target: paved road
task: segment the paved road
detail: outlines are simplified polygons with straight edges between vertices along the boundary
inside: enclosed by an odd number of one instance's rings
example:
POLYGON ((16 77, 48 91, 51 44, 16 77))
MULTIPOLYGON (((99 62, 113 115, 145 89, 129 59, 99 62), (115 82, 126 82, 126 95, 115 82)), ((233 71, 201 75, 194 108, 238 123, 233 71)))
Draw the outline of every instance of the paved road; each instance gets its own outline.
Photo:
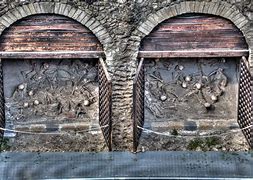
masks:
POLYGON ((121 152, 85 153, 10 153, 0 153, 0 180, 33 179, 58 179, 81 178, 85 177, 94 178, 114 178, 125 177, 130 178, 143 177, 156 178, 169 177, 173 178, 177 177, 186 178, 208 178, 212 179, 217 178, 246 178, 253 179, 253 153, 242 152, 238 153, 206 152, 149 152, 133 154, 129 152, 121 152))

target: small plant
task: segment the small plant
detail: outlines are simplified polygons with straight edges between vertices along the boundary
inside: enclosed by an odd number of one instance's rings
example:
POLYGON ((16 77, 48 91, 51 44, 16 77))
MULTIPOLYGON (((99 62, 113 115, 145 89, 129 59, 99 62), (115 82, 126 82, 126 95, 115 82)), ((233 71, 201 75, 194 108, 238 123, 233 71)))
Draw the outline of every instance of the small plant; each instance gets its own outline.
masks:
POLYGON ((10 149, 10 145, 9 147, 8 142, 9 140, 6 138, 1 138, 0 141, 0 152, 7 151, 10 149))
POLYGON ((202 139, 198 138, 191 140, 188 145, 187 148, 189 150, 195 150, 199 147, 202 147, 204 143, 204 141, 202 139))
POLYGON ((172 135, 177 136, 178 135, 178 131, 175 129, 173 129, 171 133, 172 135))
POLYGON ((205 139, 205 142, 206 146, 210 148, 210 147, 215 146, 221 143, 220 142, 220 141, 218 137, 209 137, 205 139))
POLYGON ((199 138, 196 138, 190 141, 187 147, 188 150, 196 150, 198 147, 205 151, 210 149, 212 147, 217 145, 221 143, 218 137, 208 137, 203 139, 199 138))

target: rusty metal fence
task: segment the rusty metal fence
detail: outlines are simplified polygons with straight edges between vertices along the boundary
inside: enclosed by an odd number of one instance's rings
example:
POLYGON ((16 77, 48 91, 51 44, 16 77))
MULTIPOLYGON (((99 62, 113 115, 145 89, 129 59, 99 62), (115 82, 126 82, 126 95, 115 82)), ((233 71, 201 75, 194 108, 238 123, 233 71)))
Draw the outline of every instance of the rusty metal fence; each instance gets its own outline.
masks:
POLYGON ((112 86, 111 79, 107 71, 106 65, 105 64, 102 58, 100 58, 99 61, 98 65, 99 85, 99 123, 105 139, 107 145, 110 152, 112 149, 112 132, 111 134, 112 128, 112 123, 111 118, 112 110, 112 86))
POLYGON ((145 76, 143 63, 144 59, 142 58, 140 61, 137 71, 134 81, 133 88, 133 100, 134 104, 133 105, 133 151, 136 153, 139 142, 139 141, 142 131, 141 127, 142 128, 144 124, 144 102, 145 84, 145 76))
POLYGON ((246 58, 243 57, 240 61, 240 72, 239 87, 238 106, 238 123, 243 133, 251 147, 252 148, 253 147, 252 136, 253 127, 252 126, 252 88, 251 74, 249 69, 247 65, 247 61, 246 58))

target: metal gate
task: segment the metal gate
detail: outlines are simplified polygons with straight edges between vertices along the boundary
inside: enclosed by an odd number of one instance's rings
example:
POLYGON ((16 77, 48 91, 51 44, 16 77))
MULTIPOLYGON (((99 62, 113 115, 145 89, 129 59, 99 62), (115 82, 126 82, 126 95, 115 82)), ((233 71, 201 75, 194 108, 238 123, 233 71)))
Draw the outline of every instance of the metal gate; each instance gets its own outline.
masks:
POLYGON ((142 132, 142 128, 144 124, 144 102, 145 82, 145 78, 143 62, 144 61, 143 57, 140 61, 137 71, 134 81, 133 88, 133 151, 136 153, 139 142, 140 137, 142 132))
POLYGON ((240 77, 239 82, 238 111, 238 123, 251 148, 253 147, 252 133, 253 129, 252 124, 253 126, 252 117, 252 87, 251 74, 249 69, 247 65, 247 61, 245 57, 242 57, 241 61, 240 62, 240 77))
POLYGON ((112 128, 111 114, 112 104, 112 86, 111 79, 108 74, 107 69, 104 62, 102 58, 100 58, 99 61, 98 65, 99 81, 99 123, 105 139, 105 140, 110 152, 112 149, 112 132, 111 134, 112 128))

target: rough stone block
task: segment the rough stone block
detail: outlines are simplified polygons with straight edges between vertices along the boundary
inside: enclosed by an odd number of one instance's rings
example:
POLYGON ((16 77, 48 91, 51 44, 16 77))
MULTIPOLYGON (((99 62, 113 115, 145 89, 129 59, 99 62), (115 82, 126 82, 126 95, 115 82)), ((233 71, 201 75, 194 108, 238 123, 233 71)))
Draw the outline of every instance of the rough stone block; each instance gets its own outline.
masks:
POLYGON ((234 23, 239 29, 239 25, 244 22, 249 20, 245 19, 247 18, 245 17, 242 15, 241 14, 240 18, 237 19, 234 23))
POLYGON ((93 30, 98 27, 102 25, 97 21, 95 19, 94 23, 93 23, 88 27, 94 32, 93 30))
POLYGON ((184 129, 184 125, 183 122, 173 121, 171 121, 167 124, 170 126, 168 126, 172 132, 173 129, 178 130, 184 129))
POLYGON ((160 19, 160 21, 156 22, 153 21, 153 22, 149 20, 145 22, 145 23, 149 24, 147 25, 153 28, 157 26, 158 24, 159 23, 165 20, 166 19, 168 18, 166 17, 163 18, 165 19, 160 19))
POLYGON ((189 3, 190 11, 190 12, 194 13, 192 12, 195 12, 195 1, 186 1, 189 3))
POLYGON ((25 11, 27 15, 31 15, 32 13, 29 8, 28 5, 24 5, 22 6, 25 11))
POLYGON ((216 15, 220 15, 223 10, 225 7, 222 3, 219 3, 219 7, 217 8, 216 15))
POLYGON ((48 132, 54 132, 59 130, 59 126, 55 124, 47 124, 46 127, 45 131, 48 132))
POLYGON ((0 23, 4 25, 6 27, 8 27, 12 24, 10 23, 3 18, 1 18, 0 23))
POLYGON ((2 15, 2 17, 7 23, 11 25, 11 24, 15 22, 16 21, 12 19, 8 16, 7 15, 6 13, 3 17, 2 15))
MULTIPOLYGON (((253 53, 250 54, 250 62, 249 60, 250 64, 250 68, 251 66, 253 70, 253 53)), ((251 53, 252 51, 253 49, 253 45, 251 48, 251 53)), ((251 71, 252 72, 253 74, 253 71, 251 71)))
POLYGON ((151 27, 148 25, 144 23, 139 27, 139 29, 140 31, 147 35, 152 31, 152 27, 151 27))
POLYGON ((37 13, 34 6, 33 7, 33 3, 29 3, 31 4, 28 4, 28 6, 30 10, 31 14, 36 14, 37 13))
POLYGON ((217 14, 217 10, 218 10, 220 4, 217 2, 215 3, 213 4, 215 4, 212 10, 213 11, 209 13, 211 14, 215 14, 213 15, 217 14))
POLYGON ((184 130, 189 131, 196 131, 197 129, 197 125, 195 121, 185 121, 184 124, 184 130))
POLYGON ((41 1, 40 6, 42 10, 43 11, 47 13, 54 13, 54 8, 55 4, 51 2, 42 2, 41 1))
POLYGON ((205 2, 200 2, 198 11, 199 13, 203 13, 204 8, 205 4, 205 2))
POLYGON ((167 9, 167 19, 173 17, 174 17, 173 11, 170 7, 168 8, 167 9))
POLYGON ((81 131, 88 130, 89 129, 89 125, 84 123, 78 123, 78 125, 76 127, 76 131, 81 131))
POLYGON ((234 13, 232 12, 235 12, 235 9, 230 8, 227 12, 224 13, 223 17, 228 18, 229 19, 233 17, 233 16, 230 15, 234 13))
POLYGON ((186 13, 186 2, 184 1, 180 3, 180 9, 179 12, 180 10, 179 14, 183 14, 186 13))
POLYGON ((174 5, 170 7, 171 12, 173 16, 177 16, 177 14, 176 5, 174 5))
POLYGON ((72 8, 69 13, 69 17, 73 17, 73 16, 77 10, 77 9, 72 7, 72 8))
MULTIPOLYGON (((72 8, 70 5, 66 5, 65 9, 62 14, 66 16, 69 16, 72 8)), ((73 15, 72 14, 72 16, 73 16, 73 15)))
POLYGON ((210 7, 210 3, 209 2, 205 2, 204 8, 203 9, 203 13, 208 13, 210 7))
POLYGON ((91 18, 90 20, 86 22, 85 26, 89 28, 90 30, 90 26, 96 21, 94 18, 91 18))
POLYGON ((182 3, 178 4, 175 5, 176 15, 180 15, 181 13, 181 4, 182 3))
POLYGON ((86 15, 86 14, 87 13, 83 12, 75 19, 80 22, 83 20, 86 15))
POLYGON ((251 23, 246 19, 245 20, 239 23, 238 23, 237 27, 242 31, 244 30, 242 30, 247 24, 251 23))
POLYGON ((7 15, 11 17, 13 18, 11 19, 14 19, 16 21, 20 19, 15 15, 14 11, 16 10, 11 10, 9 11, 8 11, 7 15))
POLYGON ((224 8, 220 13, 219 15, 223 17, 224 17, 225 13, 230 10, 229 9, 228 7, 224 7, 224 8))
POLYGON ((162 17, 160 17, 160 21, 155 21, 153 24, 152 22, 153 26, 157 24, 157 22, 161 22, 161 20, 164 20, 169 18, 173 16, 172 15, 170 11, 170 9, 166 8, 165 8, 161 10, 160 13, 162 17))
POLYGON ((162 10, 160 10, 156 12, 156 14, 159 18, 159 22, 160 21, 165 18, 163 13, 162 10))
POLYGON ((12 13, 18 18, 16 19, 21 19, 22 17, 19 11, 15 10, 14 9, 12 13))
POLYGON ((40 4, 42 3, 38 3, 40 9, 40 13, 48 13, 47 10, 48 9, 44 9, 46 8, 40 4))
POLYGON ((200 2, 196 1, 195 0, 194 11, 196 13, 198 13, 200 2))
POLYGON ((173 129, 180 130, 184 129, 184 125, 182 121, 173 121, 165 122, 167 121, 157 122, 148 121, 144 124, 149 123, 151 128, 152 129, 156 131, 172 131, 173 129))
POLYGON ((200 121, 198 126, 199 130, 205 130, 203 131, 208 130, 209 130, 213 129, 214 125, 214 121, 206 122, 208 121, 200 121))
POLYGON ((59 14, 60 6, 62 4, 58 3, 55 3, 54 12, 55 14, 59 14))
POLYGON ((233 11, 228 17, 225 17, 230 20, 234 23, 233 20, 234 17, 237 16, 238 12, 237 11, 233 11))
POLYGON ((233 17, 232 15, 230 19, 235 25, 236 20, 240 18, 241 17, 240 13, 235 14, 233 17))
POLYGON ((192 2, 190 1, 186 1, 185 4, 186 12, 188 12, 186 13, 193 12, 193 9, 191 5, 192 5, 192 2))
POLYGON ((208 3, 209 5, 208 9, 206 13, 208 14, 212 14, 213 8, 215 7, 215 3, 208 2, 210 3, 208 3))
POLYGON ((156 16, 154 14, 149 16, 147 20, 151 24, 153 24, 155 27, 158 23, 159 22, 159 19, 158 16, 156 16), (157 17, 155 18, 155 17, 157 17), (156 19, 157 18, 157 19, 156 19))
POLYGON ((75 126, 76 128, 75 124, 62 124, 60 125, 59 126, 59 130, 62 131, 66 131, 75 130, 75 126))
POLYGON ((23 8, 22 6, 18 7, 17 8, 17 9, 20 13, 22 17, 25 17, 29 15, 23 8))
POLYGON ((30 127, 30 131, 35 132, 45 132, 46 130, 46 125, 42 124, 40 125, 31 125, 30 127))
POLYGON ((229 129, 233 129, 231 130, 235 129, 239 129, 240 128, 238 123, 232 123, 229 125, 229 129))
POLYGON ((13 128, 17 131, 26 131, 26 132, 30 130, 29 126, 21 125, 17 125, 13 128))
MULTIPOLYGON (((4 26, 0 21, 0 36, 2 33, 6 28, 6 26, 4 26)), ((1 59, 0 58, 0 60, 1 60, 1 59)))
POLYGON ((37 12, 35 13, 43 13, 40 7, 39 3, 33 3, 35 11, 37 12))
POLYGON ((246 31, 250 29, 250 27, 246 25, 248 25, 251 23, 247 20, 243 21, 238 25, 238 27, 239 29, 240 27, 241 31, 246 32, 248 32, 246 31))
POLYGON ((92 18, 88 15, 86 15, 81 21, 82 24, 85 25, 86 25, 86 23, 92 18))
POLYGON ((78 9, 77 10, 72 17, 73 19, 77 19, 78 17, 82 12, 82 10, 78 9))
POLYGON ((91 28, 94 34, 99 35, 97 34, 101 31, 104 32, 106 32, 102 30, 105 29, 103 27, 100 23, 96 28, 93 29, 91 28))
POLYGON ((230 121, 225 120, 223 121, 219 120, 221 121, 215 121, 214 128, 217 129, 221 130, 225 130, 229 129, 229 125, 230 121))
POLYGON ((66 4, 62 4, 60 5, 59 14, 63 14, 66 7, 66 4))

